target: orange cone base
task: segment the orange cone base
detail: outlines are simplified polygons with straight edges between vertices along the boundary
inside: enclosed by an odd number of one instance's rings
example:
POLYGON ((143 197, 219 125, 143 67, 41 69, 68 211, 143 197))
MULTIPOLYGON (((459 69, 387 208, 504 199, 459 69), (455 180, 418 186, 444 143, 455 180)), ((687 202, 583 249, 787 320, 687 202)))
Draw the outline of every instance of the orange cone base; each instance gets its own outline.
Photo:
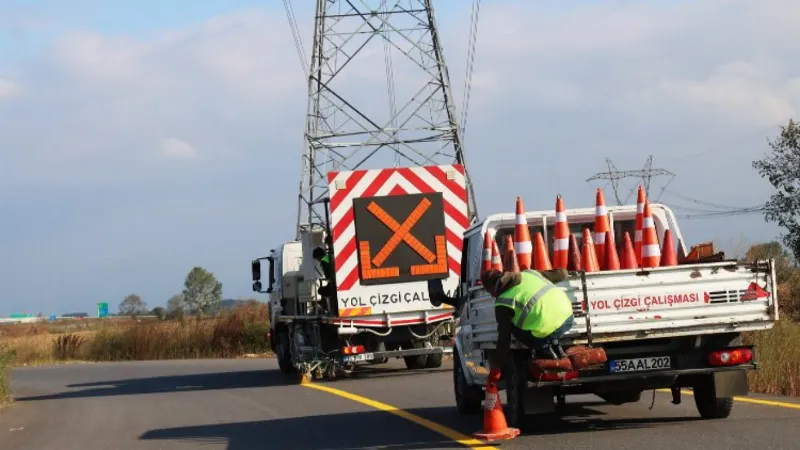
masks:
POLYGON ((492 433, 480 432, 472 433, 474 438, 482 440, 486 442, 492 442, 504 440, 510 440, 520 435, 520 430, 516 428, 507 427, 505 430, 492 433))

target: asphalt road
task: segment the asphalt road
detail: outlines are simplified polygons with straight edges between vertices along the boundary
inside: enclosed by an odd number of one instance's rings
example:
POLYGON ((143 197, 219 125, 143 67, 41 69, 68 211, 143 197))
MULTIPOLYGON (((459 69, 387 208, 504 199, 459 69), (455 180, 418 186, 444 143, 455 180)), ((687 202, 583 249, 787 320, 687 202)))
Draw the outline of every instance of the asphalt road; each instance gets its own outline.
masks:
MULTIPOLYGON (((163 449, 188 448, 321 450, 326 449, 433 449, 466 448, 454 440, 469 438, 472 432, 481 429, 481 416, 459 417, 453 401, 450 363, 440 370, 409 372, 394 364, 372 367, 355 378, 314 384, 338 390, 334 393, 288 382, 278 371, 274 360, 202 360, 183 361, 89 364, 20 368, 13 372, 16 403, 0 410, 0 450, 99 449, 163 449)), ((699 421, 691 396, 685 396, 681 406, 670 405, 670 395, 656 392, 655 406, 649 411, 652 396, 648 392, 640 403, 621 406, 604 405, 596 396, 570 397, 567 415, 548 429, 526 434, 497 448, 667 449, 672 448, 713 449, 794 449, 800 441, 800 409, 785 406, 737 402, 730 418, 717 421, 699 421)), ((753 397, 787 403, 794 400, 753 397)))

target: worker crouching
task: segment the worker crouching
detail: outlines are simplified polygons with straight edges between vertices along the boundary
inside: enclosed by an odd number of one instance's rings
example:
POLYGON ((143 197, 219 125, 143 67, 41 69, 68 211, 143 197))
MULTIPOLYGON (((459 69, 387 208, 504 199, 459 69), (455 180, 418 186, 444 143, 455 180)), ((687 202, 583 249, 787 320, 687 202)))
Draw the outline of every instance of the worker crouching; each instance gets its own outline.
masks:
POLYGON ((572 304, 565 292, 553 284, 568 278, 568 273, 564 268, 544 271, 501 272, 497 270, 485 272, 482 277, 483 286, 495 299, 495 314, 498 326, 498 335, 495 352, 490 358, 489 382, 497 382, 509 355, 512 335, 524 345, 533 350, 536 359, 560 359, 558 339, 571 329, 574 320, 573 315, 572 304))

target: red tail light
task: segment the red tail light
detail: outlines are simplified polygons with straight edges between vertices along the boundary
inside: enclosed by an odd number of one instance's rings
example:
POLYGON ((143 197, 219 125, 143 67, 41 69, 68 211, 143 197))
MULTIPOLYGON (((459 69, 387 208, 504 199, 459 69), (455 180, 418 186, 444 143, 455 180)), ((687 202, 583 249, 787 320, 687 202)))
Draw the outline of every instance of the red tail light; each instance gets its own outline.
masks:
POLYGON ((363 353, 365 352, 365 347, 360 345, 359 346, 355 346, 343 347, 342 352, 346 355, 353 355, 363 353))
POLYGON ((708 362, 713 366, 733 366, 748 363, 752 361, 752 351, 748 348, 732 348, 711 352, 708 356, 708 362))

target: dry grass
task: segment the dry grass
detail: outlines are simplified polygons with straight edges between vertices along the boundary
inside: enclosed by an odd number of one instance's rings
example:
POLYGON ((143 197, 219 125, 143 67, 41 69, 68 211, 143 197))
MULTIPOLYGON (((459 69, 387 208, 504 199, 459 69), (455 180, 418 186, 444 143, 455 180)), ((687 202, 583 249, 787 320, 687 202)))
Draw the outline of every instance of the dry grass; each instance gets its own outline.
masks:
POLYGON ((269 318, 267 305, 261 304, 243 306, 220 317, 194 318, 178 321, 140 321, 131 319, 82 321, 76 326, 72 324, 45 324, 15 325, 3 327, 0 337, 0 351, 16 351, 15 365, 51 363, 59 361, 107 361, 205 358, 230 358, 252 353, 260 354, 269 353, 269 318))
POLYGON ((749 373, 751 391, 760 393, 791 396, 800 396, 800 324, 783 319, 779 321, 772 330, 745 335, 745 343, 756 345, 756 352, 760 368, 749 373))
POLYGON ((0 349, 0 405, 1 405, 11 400, 11 393, 9 371, 14 356, 13 352, 5 352, 0 349))

